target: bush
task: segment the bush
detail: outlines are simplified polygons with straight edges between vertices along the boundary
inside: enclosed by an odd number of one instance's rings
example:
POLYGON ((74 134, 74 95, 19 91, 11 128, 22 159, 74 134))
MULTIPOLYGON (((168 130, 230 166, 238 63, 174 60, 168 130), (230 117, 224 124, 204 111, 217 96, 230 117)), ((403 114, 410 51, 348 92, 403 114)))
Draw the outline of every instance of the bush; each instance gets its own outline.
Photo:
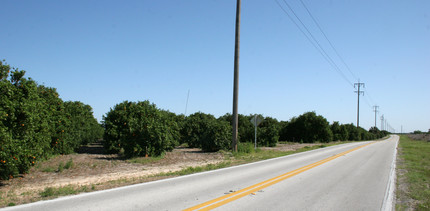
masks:
POLYGON ((360 131, 355 125, 351 124, 345 124, 345 127, 348 132, 348 140, 351 141, 359 141, 361 140, 361 136, 360 131))
POLYGON ((274 147, 278 143, 279 137, 280 124, 279 123, 276 119, 270 117, 266 117, 263 121, 257 128, 257 142, 258 146, 263 146, 274 147))
POLYGON ((93 116, 93 114, 91 106, 83 104, 84 103, 77 101, 73 102, 69 101, 64 103, 64 109, 67 115, 67 117, 70 123, 68 128, 69 132, 76 142, 76 144, 80 144, 77 146, 73 146, 76 148, 80 145, 85 145, 93 142, 103 137, 103 129, 102 127, 93 116))
POLYGON ((316 142, 328 142, 333 140, 333 134, 330 128, 327 120, 323 117, 319 115, 317 116, 315 112, 308 112, 296 118, 292 118, 291 120, 284 130, 287 135, 286 137, 286 141, 311 143, 316 142))
POLYGON ((255 152, 255 148, 254 144, 253 144, 249 142, 245 142, 243 143, 238 143, 238 148, 237 148, 239 153, 251 153, 255 152))
MULTIPOLYGON (((279 133, 281 126, 279 122, 275 119, 270 117, 264 117, 261 115, 257 115, 261 118, 265 120, 257 127, 257 141, 258 146, 275 146, 279 139, 279 133)), ((246 116, 244 115, 238 114, 238 142, 247 142, 254 143, 255 139, 255 128, 251 120, 255 115, 250 115, 246 116)), ((232 114, 226 114, 218 119, 227 122, 232 125, 232 114)))
POLYGON ((119 153, 123 149, 125 157, 132 157, 149 155, 150 156, 159 156, 166 151, 170 151, 179 143, 175 138, 177 138, 179 133, 179 129, 176 122, 172 121, 167 112, 162 111, 148 101, 138 102, 131 102, 125 101, 114 106, 114 109, 111 109, 104 118, 104 124, 105 131, 104 135, 105 147, 109 152, 119 153))
POLYGON ((202 141, 204 133, 209 129, 210 125, 217 121, 215 117, 213 115, 207 114, 201 112, 197 112, 193 114, 192 114, 186 118, 181 131, 182 136, 183 140, 182 143, 187 143, 189 147, 200 148, 202 148, 202 141))
MULTIPOLYGON (((240 114, 238 114, 238 142, 254 142, 254 127, 250 120, 251 120, 252 116, 251 115, 247 116, 240 114)), ((229 123, 232 127, 232 114, 228 113, 218 118, 218 120, 225 121, 229 123)))
POLYGON ((231 127, 227 122, 223 121, 219 121, 215 120, 216 121, 209 121, 206 130, 204 131, 200 140, 202 148, 203 151, 212 152, 218 151, 221 150, 229 150, 231 145, 232 132, 232 128, 231 127))

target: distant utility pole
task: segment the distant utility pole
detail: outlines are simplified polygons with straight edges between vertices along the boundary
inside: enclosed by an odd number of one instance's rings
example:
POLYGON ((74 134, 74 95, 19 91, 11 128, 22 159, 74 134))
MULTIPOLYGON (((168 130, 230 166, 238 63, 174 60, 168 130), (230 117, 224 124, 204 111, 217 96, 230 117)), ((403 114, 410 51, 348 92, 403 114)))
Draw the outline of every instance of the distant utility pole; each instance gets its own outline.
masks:
POLYGON ((384 115, 382 115, 381 118, 381 130, 384 130, 384 115))
POLYGON ((375 129, 377 126, 376 127, 377 123, 377 114, 379 106, 376 105, 374 106, 373 107, 375 114, 375 129))
POLYGON ((190 92, 190 88, 188 91, 186 103, 184 115, 184 119, 186 117, 188 104, 189 96, 190 92))
POLYGON ((240 24, 240 12, 241 0, 237 0, 236 17, 235 41, 235 45, 234 66, 234 80, 233 101, 233 119, 232 123, 233 125, 232 150, 233 152, 237 152, 237 147, 238 125, 238 99, 239 77, 239 52, 240 24))
POLYGON ((387 121, 386 117, 384 121, 385 121, 385 127, 388 132, 389 130, 387 121))
POLYGON ((354 83, 354 89, 357 85, 358 89, 359 90, 354 92, 357 93, 358 98, 357 105, 357 129, 359 126, 359 104, 360 94, 363 94, 364 96, 364 91, 360 91, 360 87, 364 87, 365 85, 364 83, 360 83, 360 81, 357 82, 359 83, 354 83))

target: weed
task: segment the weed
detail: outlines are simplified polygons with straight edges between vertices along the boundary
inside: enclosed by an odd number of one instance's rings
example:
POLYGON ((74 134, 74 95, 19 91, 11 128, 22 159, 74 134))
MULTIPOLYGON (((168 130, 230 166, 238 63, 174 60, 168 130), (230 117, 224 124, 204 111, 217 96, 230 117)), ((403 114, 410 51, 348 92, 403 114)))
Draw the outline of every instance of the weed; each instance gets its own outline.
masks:
POLYGON ((21 193, 21 196, 29 196, 33 194, 32 192, 25 192, 21 193))
POLYGON ((73 167, 74 165, 73 161, 71 158, 69 161, 68 160, 64 166, 64 169, 69 169, 73 167))
POLYGON ((222 163, 214 164, 209 164, 204 166, 190 167, 178 171, 172 172, 162 173, 155 175, 155 177, 170 176, 179 176, 196 173, 206 171, 218 169, 223 168, 230 166, 231 166, 231 162, 220 162, 222 163))
POLYGON ((80 192, 88 192, 89 191, 87 186, 82 186, 79 191, 80 192))
POLYGON ((57 172, 61 173, 64 169, 64 163, 62 162, 60 162, 58 168, 57 167, 57 172))
POLYGON ((9 205, 7 206, 13 206, 17 205, 13 202, 11 202, 7 204, 9 205))
POLYGON ((160 155, 162 156, 150 157, 139 157, 128 159, 127 162, 132 163, 146 164, 153 163, 164 158, 164 154, 160 155))
POLYGON ((55 171, 53 167, 47 167, 43 169, 42 168, 42 172, 49 172, 47 173, 54 172, 55 171))
POLYGON ((44 191, 40 192, 39 194, 40 196, 45 198, 48 197, 56 197, 60 196, 69 195, 75 194, 80 192, 84 192, 88 189, 82 187, 86 187, 87 186, 83 186, 79 189, 72 188, 74 187, 70 185, 67 186, 59 187, 58 188, 50 187, 45 188, 44 191))
POLYGON ((239 153, 254 153, 255 149, 254 151, 254 145, 252 143, 248 142, 243 142, 245 143, 239 143, 237 148, 239 153))
POLYGON ((49 197, 54 195, 54 188, 50 187, 48 187, 43 190, 45 191, 40 192, 40 196, 43 197, 49 197))

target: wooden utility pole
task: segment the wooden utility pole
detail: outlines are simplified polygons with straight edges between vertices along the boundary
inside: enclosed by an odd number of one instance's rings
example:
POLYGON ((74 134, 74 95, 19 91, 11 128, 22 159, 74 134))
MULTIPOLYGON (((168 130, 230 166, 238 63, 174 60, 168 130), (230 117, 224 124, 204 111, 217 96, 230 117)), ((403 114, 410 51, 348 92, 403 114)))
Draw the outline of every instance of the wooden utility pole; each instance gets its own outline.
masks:
POLYGON ((238 127, 238 99, 239 77, 239 52, 240 24, 240 14, 241 0, 237 0, 236 17, 235 41, 235 45, 234 66, 234 80, 233 101, 233 118, 232 125, 233 129, 232 146, 232 151, 235 152, 237 151, 237 147, 238 127))

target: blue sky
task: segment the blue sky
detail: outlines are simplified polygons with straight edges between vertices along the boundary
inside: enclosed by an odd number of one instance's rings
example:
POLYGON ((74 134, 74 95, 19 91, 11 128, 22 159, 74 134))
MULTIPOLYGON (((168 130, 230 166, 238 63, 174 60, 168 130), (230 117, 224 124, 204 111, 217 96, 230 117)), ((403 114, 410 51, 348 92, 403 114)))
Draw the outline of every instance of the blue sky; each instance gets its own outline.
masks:
MULTIPOLYGON (((44 85, 57 88, 63 100, 81 101, 92 106, 98 120, 116 104, 125 101, 150 100, 160 108, 184 114, 188 90, 190 90, 187 114, 199 111, 219 116, 232 111, 235 14, 236 1, 214 0, 88 1, 18 1, 6 0, 1 2, 0 25, 0 59, 5 59, 8 64, 27 71, 27 76, 44 85)), ((345 78, 334 69, 312 45, 282 10, 275 0, 251 0, 242 2, 240 52, 239 114, 259 113, 285 121, 311 110, 327 118, 329 122, 356 123, 357 96, 351 83, 357 83, 358 79, 365 84, 364 97, 360 97, 360 126, 368 129, 374 125, 373 104, 380 107, 376 126, 380 127, 380 115, 384 115, 392 128, 399 132, 402 125, 404 131, 422 130, 427 131, 430 127, 430 1, 424 0, 339 1, 333 0, 302 0, 351 70, 351 74, 335 53, 301 4, 299 0, 285 0, 343 73, 345 78)), ((283 0, 278 0, 282 7, 292 15, 283 0)))

